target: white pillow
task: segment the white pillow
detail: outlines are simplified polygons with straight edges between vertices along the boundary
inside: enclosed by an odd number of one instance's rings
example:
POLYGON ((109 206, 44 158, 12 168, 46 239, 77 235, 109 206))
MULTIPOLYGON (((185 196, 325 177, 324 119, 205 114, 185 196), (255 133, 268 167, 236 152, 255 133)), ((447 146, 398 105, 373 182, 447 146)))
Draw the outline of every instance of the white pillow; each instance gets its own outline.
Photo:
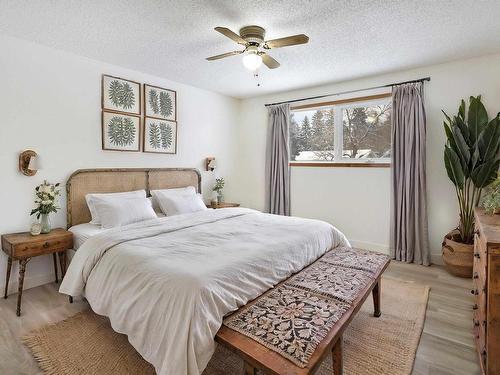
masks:
POLYGON ((153 197, 151 196, 146 199, 150 200, 151 204, 153 208, 153 209, 157 215, 157 216, 161 217, 165 216, 161 210, 161 209, 158 204, 155 204, 155 201, 153 197))
POLYGON ((96 210, 95 206, 97 201, 107 201, 118 198, 125 199, 129 199, 146 198, 146 190, 138 190, 136 191, 125 192, 115 193, 104 193, 86 194, 86 201, 91 214, 91 224, 101 224, 101 220, 96 210))
MULTIPOLYGON (((153 209, 158 212, 162 210, 160 202, 161 197, 179 195, 196 195, 196 190, 194 186, 187 186, 189 187, 179 188, 166 189, 156 190, 151 190, 151 195, 153 199, 153 209)), ((166 212, 163 213, 167 214, 166 212)))
POLYGON ((154 219, 158 217, 152 208, 151 201, 146 198, 129 199, 125 198, 114 198, 116 199, 102 200, 95 201, 95 208, 101 221, 101 228, 106 229, 122 226, 133 223, 146 220, 154 219))
POLYGON ((208 209, 202 199, 201 194, 190 195, 185 195, 179 194, 175 195, 162 195, 160 192, 159 197, 159 203, 162 210, 167 216, 170 216, 207 210, 208 209))

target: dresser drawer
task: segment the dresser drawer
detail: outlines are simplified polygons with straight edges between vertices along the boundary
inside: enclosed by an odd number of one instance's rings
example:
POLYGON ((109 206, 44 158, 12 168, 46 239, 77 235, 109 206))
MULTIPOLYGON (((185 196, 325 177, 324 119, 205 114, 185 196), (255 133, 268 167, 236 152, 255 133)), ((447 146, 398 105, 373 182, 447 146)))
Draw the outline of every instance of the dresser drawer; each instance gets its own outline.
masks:
POLYGON ((26 243, 18 244, 14 245, 12 249, 13 256, 17 258, 24 258, 36 256, 41 254, 45 254, 50 252, 54 252, 63 251, 72 248, 73 244, 72 236, 70 235, 68 236, 55 238, 51 239, 47 239, 42 241, 34 241, 26 243))
POLYGON ((480 278, 485 284, 487 279, 486 274, 487 276, 487 253, 485 249, 486 247, 480 236, 479 237, 477 233, 475 236, 474 245, 473 268, 473 278, 475 279, 480 278))
POLYGON ((474 296, 474 305, 473 309, 475 314, 481 314, 484 320, 486 316, 487 298, 487 289, 484 281, 480 278, 473 280, 473 288, 471 291, 474 296))
POLYGON ((478 353, 482 353, 485 351, 486 345, 486 330, 487 328, 485 322, 481 316, 480 312, 476 313, 476 311, 473 315, 473 330, 476 343, 476 345, 478 353))
POLYGON ((480 232, 476 232, 474 236, 474 240, 475 250, 477 250, 482 256, 483 254, 486 255, 487 253, 487 244, 484 239, 484 235, 483 237, 480 232))

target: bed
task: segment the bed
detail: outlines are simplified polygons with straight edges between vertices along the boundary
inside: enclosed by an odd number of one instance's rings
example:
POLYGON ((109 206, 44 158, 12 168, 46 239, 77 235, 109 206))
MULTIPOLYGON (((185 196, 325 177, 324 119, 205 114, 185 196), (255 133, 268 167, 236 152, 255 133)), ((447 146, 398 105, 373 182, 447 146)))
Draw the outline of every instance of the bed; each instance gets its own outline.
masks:
MULTIPOLYGON (((229 208, 154 219, 96 233, 81 243, 67 271, 59 292, 73 296, 84 295, 95 313, 109 317, 113 330, 127 335, 129 341, 145 360, 153 364, 158 374, 200 374, 206 366, 215 349, 215 339, 224 318, 312 263, 333 248, 350 246, 345 236, 330 224, 321 221, 271 215, 244 208, 229 208)), ((90 214, 85 201, 86 193, 163 189, 193 186, 201 192, 201 177, 196 169, 129 169, 81 170, 74 173, 67 182, 68 204, 68 228, 90 222, 90 214)))

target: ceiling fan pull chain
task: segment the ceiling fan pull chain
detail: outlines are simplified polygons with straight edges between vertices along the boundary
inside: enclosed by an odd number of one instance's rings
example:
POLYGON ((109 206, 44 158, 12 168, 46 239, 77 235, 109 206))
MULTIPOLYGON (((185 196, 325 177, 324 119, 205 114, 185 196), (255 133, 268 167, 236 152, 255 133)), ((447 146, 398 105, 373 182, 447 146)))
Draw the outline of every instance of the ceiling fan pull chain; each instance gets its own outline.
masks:
POLYGON ((259 74, 257 70, 255 71, 254 71, 253 75, 257 83, 257 87, 260 87, 261 86, 259 74))

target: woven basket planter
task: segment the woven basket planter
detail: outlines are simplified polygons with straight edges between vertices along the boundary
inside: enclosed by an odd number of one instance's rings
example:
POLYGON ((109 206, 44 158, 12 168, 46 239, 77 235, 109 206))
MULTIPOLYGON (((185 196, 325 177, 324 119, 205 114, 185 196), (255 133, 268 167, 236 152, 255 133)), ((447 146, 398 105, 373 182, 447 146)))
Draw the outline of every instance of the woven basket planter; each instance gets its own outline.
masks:
POLYGON ((472 277, 473 263, 473 258, 474 244, 466 244, 453 240, 458 237, 458 230, 454 230, 445 235, 442 245, 442 259, 448 272, 459 277, 470 278, 472 277))

